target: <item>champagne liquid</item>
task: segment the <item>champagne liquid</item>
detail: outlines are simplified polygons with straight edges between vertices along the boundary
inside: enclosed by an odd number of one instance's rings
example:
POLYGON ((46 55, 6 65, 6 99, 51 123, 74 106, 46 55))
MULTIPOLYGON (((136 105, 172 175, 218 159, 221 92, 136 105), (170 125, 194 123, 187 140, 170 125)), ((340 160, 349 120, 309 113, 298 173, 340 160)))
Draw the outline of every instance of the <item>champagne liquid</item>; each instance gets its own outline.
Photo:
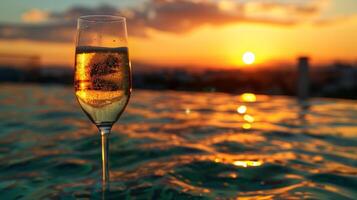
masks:
POLYGON ((127 105, 131 91, 131 73, 128 55, 128 50, 126 47, 114 48, 92 47, 76 47, 75 70, 75 93, 81 107, 93 122, 97 125, 112 125, 119 117, 127 105))

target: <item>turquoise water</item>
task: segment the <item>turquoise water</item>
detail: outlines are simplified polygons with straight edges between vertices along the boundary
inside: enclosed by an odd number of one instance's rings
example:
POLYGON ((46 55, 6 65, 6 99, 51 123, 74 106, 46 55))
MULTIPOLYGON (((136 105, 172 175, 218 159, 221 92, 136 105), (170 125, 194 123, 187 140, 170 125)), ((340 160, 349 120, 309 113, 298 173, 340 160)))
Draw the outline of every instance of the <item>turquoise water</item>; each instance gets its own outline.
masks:
POLYGON ((134 90, 129 106, 119 121, 114 127, 110 139, 110 153, 111 181, 110 190, 103 196, 100 190, 100 139, 96 129, 80 109, 74 97, 72 88, 56 86, 14 85, 2 84, 0 90, 0 199, 190 199, 357 199, 357 101, 325 99, 313 99, 303 106, 292 98, 276 96, 246 95, 242 96, 217 93, 189 93, 183 92, 134 90))

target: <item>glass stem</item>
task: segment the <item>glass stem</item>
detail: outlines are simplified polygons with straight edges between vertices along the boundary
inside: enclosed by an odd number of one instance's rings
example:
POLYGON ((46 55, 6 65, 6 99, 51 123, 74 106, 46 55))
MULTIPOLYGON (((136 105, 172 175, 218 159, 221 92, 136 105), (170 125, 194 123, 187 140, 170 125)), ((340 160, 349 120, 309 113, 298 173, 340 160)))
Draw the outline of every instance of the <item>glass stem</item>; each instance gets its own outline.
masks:
POLYGON ((108 139, 111 129, 111 127, 99 127, 100 132, 101 136, 102 158, 102 182, 104 187, 108 186, 109 180, 109 159, 108 155, 109 147, 109 143, 108 139))

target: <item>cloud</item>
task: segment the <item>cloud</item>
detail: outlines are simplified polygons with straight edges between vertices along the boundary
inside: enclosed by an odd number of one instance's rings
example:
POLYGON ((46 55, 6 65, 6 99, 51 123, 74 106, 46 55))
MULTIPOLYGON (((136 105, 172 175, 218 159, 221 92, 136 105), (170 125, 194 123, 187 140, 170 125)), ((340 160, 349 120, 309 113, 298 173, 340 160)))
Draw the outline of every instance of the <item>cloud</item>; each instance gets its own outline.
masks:
POLYGON ((81 15, 103 14, 114 15, 123 15, 127 17, 129 33, 132 36, 142 37, 147 35, 147 30, 152 29, 160 31, 179 34, 188 32, 204 25, 218 26, 236 23, 254 23, 271 24, 283 26, 298 24, 307 18, 319 14, 322 8, 323 2, 328 0, 303 0, 299 1, 289 0, 284 1, 274 0, 269 1, 257 0, 246 1, 212 0, 151 0, 136 8, 122 9, 116 9, 111 6, 104 5, 96 8, 74 7, 63 12, 53 12, 51 13, 34 9, 24 13, 22 16, 24 23, 20 24, 0 24, 0 38, 12 39, 25 38, 23 39, 63 42, 72 41, 75 34, 76 20, 81 15))
POLYGON ((357 22, 357 14, 351 14, 353 15, 337 16, 328 18, 324 18, 318 19, 314 21, 314 25, 321 26, 326 26, 338 24, 347 23, 352 21, 357 22))
POLYGON ((321 11, 322 3, 327 0, 310 0, 303 3, 293 3, 287 0, 283 2, 278 0, 274 1, 253 0, 249 1, 237 1, 229 0, 211 1, 193 0, 189 1, 181 0, 155 0, 149 3, 143 8, 139 10, 130 10, 129 27, 136 29, 141 27, 141 31, 134 31, 139 33, 146 29, 154 29, 167 32, 182 33, 187 32, 203 25, 217 26, 235 23, 256 23, 280 25, 284 26, 298 24, 310 16, 316 15, 321 11))
POLYGON ((103 14, 114 15, 118 14, 118 11, 108 6, 99 6, 101 7, 94 8, 74 7, 64 12, 60 13, 49 13, 42 11, 34 9, 24 13, 22 16, 23 24, 0 24, 0 38, 7 39, 25 39, 39 41, 68 42, 74 41, 75 34, 76 28, 76 19, 80 16, 84 15, 97 14, 103 14))
POLYGON ((168 1, 160 0, 153 3, 148 3, 142 10, 133 10, 133 17, 128 17, 129 25, 135 29, 140 28, 149 28, 169 32, 181 33, 186 32, 205 24, 216 25, 221 25, 236 22, 243 20, 243 11, 237 7, 234 13, 222 11, 216 3, 205 1, 200 2, 188 1, 168 1))
POLYGON ((21 19, 25 22, 32 23, 36 23, 46 21, 48 18, 49 13, 45 11, 42 11, 38 9, 32 9, 22 14, 21 19))

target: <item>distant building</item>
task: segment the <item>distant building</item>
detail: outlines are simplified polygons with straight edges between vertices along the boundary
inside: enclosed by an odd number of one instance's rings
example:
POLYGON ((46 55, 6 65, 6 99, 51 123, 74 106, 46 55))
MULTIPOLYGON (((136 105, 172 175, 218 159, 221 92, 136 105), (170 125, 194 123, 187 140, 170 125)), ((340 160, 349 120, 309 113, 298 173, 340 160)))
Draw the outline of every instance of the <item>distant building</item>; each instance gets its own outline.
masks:
POLYGON ((297 94, 299 99, 302 100, 308 98, 309 94, 309 58, 307 57, 299 57, 298 60, 298 83, 297 90, 298 90, 297 94))

